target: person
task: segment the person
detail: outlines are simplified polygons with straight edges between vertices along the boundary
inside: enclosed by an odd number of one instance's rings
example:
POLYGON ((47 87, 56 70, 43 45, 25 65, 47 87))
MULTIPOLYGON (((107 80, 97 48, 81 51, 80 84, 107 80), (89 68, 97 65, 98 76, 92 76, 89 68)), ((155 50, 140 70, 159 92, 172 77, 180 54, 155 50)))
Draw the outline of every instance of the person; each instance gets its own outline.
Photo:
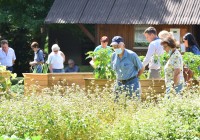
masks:
POLYGON ((8 70, 12 72, 13 72, 13 66, 16 59, 15 51, 11 48, 9 47, 8 42, 7 40, 3 40, 1 41, 0 56, 0 61, 1 65, 6 66, 6 70, 8 70))
POLYGON ((64 73, 64 64, 63 64, 65 60, 65 56, 63 52, 61 51, 60 50, 60 46, 59 48, 58 44, 54 44, 53 46, 52 44, 52 51, 49 55, 48 57, 47 64, 49 64, 49 69, 51 73, 64 73))
POLYGON ((139 81, 138 77, 141 75, 144 70, 144 68, 137 54, 134 52, 125 48, 125 45, 122 37, 120 36, 116 36, 114 37, 113 37, 111 45, 113 47, 114 51, 111 58, 111 65, 112 69, 116 72, 116 77, 117 81, 115 89, 116 93, 120 92, 123 90, 127 90, 129 91, 128 94, 131 98, 134 91, 135 92, 137 97, 140 97, 139 81))
POLYGON ((167 62, 165 66, 164 65, 165 76, 166 94, 168 95, 173 87, 177 93, 181 93, 180 92, 183 88, 184 81, 183 70, 183 59, 181 54, 176 47, 176 43, 175 40, 170 37, 166 37, 168 38, 164 38, 161 42, 162 47, 163 46, 165 51, 168 53, 169 53, 170 57, 167 62))
POLYGON ((65 70, 66 74, 68 72, 80 72, 80 70, 78 66, 76 65, 75 64, 74 60, 70 59, 68 61, 68 65, 65 70))
POLYGON ((110 46, 108 46, 108 41, 109 41, 107 36, 102 36, 100 40, 101 44, 102 45, 97 46, 94 50, 94 52, 95 52, 103 48, 110 48, 110 46))
POLYGON ((36 72, 37 73, 42 73, 42 65, 44 62, 44 55, 43 50, 39 48, 39 44, 36 42, 32 42, 31 47, 31 48, 34 52, 34 60, 28 63, 33 67, 33 68, 36 72))
POLYGON ((186 48, 187 53, 188 52, 191 52, 196 55, 200 55, 200 52, 199 47, 194 37, 191 33, 186 33, 183 37, 183 41, 186 48))
MULTIPOLYGON (((94 50, 94 52, 96 52, 100 50, 101 49, 111 48, 112 47, 108 46, 108 42, 109 40, 107 36, 102 36, 100 40, 101 44, 97 46, 94 50)), ((89 62, 92 67, 95 68, 96 67, 94 63, 95 59, 95 58, 94 56, 90 62, 89 62)), ((108 53, 111 54, 111 52, 109 49, 108 53)))
POLYGON ((146 67, 149 63, 149 77, 147 78, 152 79, 159 79, 161 78, 160 71, 161 64, 160 63, 159 56, 163 54, 164 52, 163 48, 160 43, 162 39, 158 38, 156 29, 153 27, 148 27, 144 32, 144 36, 145 36, 147 41, 151 43, 149 44, 147 53, 143 61, 143 66, 146 67))

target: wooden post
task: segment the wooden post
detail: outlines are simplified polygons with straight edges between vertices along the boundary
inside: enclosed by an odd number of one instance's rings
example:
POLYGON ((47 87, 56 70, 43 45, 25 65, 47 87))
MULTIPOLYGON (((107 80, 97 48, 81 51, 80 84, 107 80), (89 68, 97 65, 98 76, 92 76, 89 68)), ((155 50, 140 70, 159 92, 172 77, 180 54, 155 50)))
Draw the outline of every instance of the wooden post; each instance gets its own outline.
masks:
POLYGON ((83 24, 78 24, 78 25, 80 28, 88 37, 94 44, 95 42, 95 37, 85 28, 83 24))

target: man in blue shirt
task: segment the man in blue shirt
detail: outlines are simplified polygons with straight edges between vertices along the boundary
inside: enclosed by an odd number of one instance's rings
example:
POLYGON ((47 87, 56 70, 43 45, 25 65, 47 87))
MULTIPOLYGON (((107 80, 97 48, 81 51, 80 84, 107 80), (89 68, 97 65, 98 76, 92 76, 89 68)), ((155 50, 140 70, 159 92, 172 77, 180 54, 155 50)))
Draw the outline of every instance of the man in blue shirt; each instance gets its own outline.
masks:
POLYGON ((125 45, 121 36, 115 36, 112 40, 111 46, 113 47, 114 51, 113 56, 112 54, 111 62, 113 70, 116 72, 117 82, 115 89, 116 93, 120 92, 118 91, 122 92, 122 90, 125 90, 129 92, 128 96, 132 97, 132 92, 135 92, 137 97, 140 97, 139 81, 138 76, 140 76, 144 70, 144 68, 141 61, 139 59, 138 55, 134 52, 130 50, 126 49, 125 50, 125 45))
POLYGON ((70 59, 68 61, 68 65, 65 70, 66 74, 68 72, 80 72, 80 70, 78 66, 76 64, 75 66, 74 60, 70 59))

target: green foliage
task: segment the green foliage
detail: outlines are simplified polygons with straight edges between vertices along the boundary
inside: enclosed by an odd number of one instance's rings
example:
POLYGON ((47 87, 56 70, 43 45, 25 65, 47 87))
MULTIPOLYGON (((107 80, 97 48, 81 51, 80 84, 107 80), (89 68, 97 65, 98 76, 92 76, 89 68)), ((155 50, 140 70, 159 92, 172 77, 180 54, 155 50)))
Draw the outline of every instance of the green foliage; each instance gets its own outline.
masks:
POLYGON ((94 51, 90 51, 85 54, 89 56, 85 59, 92 58, 94 59, 94 69, 95 67, 94 72, 96 80, 97 79, 115 79, 116 77, 115 78, 115 73, 111 67, 111 60, 112 50, 111 48, 107 48, 105 49, 101 49, 95 52, 94 51))
POLYGON ((149 43, 147 42, 135 42, 134 45, 136 47, 148 47, 149 43))
POLYGON ((69 87, 60 97, 59 91, 63 91, 66 87, 55 86, 54 88, 44 90, 40 92, 41 96, 17 96, 10 99, 9 100, 2 97, 0 99, 1 104, 0 109, 0 136, 15 137, 19 139, 32 138, 37 135, 39 137, 35 140, 44 139, 58 140, 77 139, 90 140, 109 139, 114 140, 119 139, 142 140, 156 140, 161 139, 165 140, 186 139, 191 140, 200 138, 200 114, 199 105, 200 101, 199 88, 193 88, 184 92, 183 96, 170 96, 170 99, 165 99, 159 98, 157 102, 141 102, 133 100, 129 100, 122 94, 120 97, 118 103, 114 102, 115 96, 110 88, 106 88, 101 91, 97 88, 92 94, 85 93, 80 87, 76 86, 69 87))
MULTIPOLYGON (((48 73, 49 67, 47 66, 50 66, 46 63, 42 63, 44 64, 40 64, 42 68, 42 72, 43 74, 48 73)), ((32 73, 37 73, 37 67, 33 66, 31 68, 32 73)), ((39 66, 38 64, 37 66, 39 66)))
POLYGON ((22 76, 23 71, 24 72, 29 72, 29 63, 33 58, 33 53, 31 49, 30 50, 30 45, 32 41, 37 41, 40 45, 41 48, 43 48, 45 43, 45 39, 47 35, 45 32, 41 34, 41 27, 45 28, 44 27, 44 20, 54 0, 31 0, 27 1, 23 0, 1 0, 0 3, 0 31, 2 38, 0 38, 1 39, 7 39, 9 42, 9 46, 11 46, 15 51, 17 58, 14 67, 14 72, 18 73, 18 76, 22 76))
POLYGON ((198 55, 194 55, 193 53, 189 52, 185 52, 183 56, 184 63, 186 67, 190 68, 193 72, 194 74, 194 78, 197 79, 200 77, 200 56, 198 55))
POLYGON ((7 71, 5 66, 0 65, 0 91, 3 92, 8 93, 8 92, 10 88, 12 83, 11 82, 11 77, 13 80, 16 76, 16 74, 13 74, 9 71, 7 71))

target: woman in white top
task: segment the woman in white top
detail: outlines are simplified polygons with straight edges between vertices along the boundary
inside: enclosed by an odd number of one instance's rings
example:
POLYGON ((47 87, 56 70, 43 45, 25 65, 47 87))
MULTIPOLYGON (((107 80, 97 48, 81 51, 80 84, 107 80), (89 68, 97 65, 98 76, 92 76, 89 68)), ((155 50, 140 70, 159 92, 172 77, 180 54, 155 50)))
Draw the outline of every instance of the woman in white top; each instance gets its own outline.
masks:
POLYGON ((49 54, 47 62, 49 64, 49 68, 51 73, 64 73, 64 64, 63 64, 65 60, 65 56, 63 52, 61 50, 60 52, 60 47, 56 44, 55 43, 52 47, 52 52, 49 54))

